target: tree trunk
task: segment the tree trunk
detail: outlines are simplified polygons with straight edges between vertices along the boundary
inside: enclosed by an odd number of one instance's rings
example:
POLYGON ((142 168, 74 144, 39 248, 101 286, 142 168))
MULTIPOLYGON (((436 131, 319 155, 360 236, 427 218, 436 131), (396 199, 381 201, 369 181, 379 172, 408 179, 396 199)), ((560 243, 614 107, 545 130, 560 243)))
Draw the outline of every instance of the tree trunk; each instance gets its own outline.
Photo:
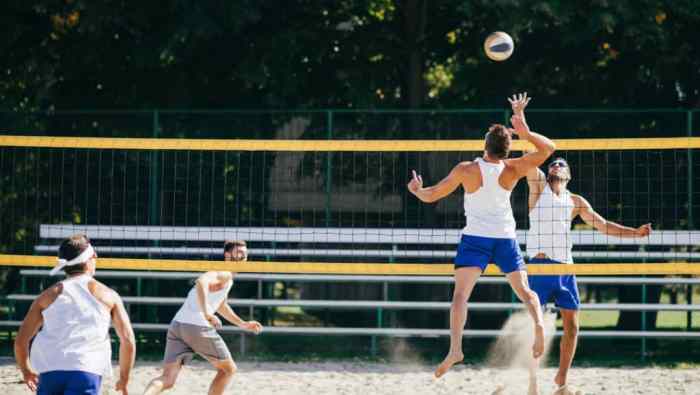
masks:
MULTIPOLYGON (((617 330, 642 330, 642 312, 636 311, 621 311, 617 325, 617 330)), ((619 303, 642 303, 642 292, 641 287, 618 286, 619 303)), ((655 304, 660 302, 662 287, 647 285, 647 294, 646 303, 651 304, 655 304)), ((646 330, 654 330, 656 327, 657 312, 646 312, 646 330)))
POLYGON ((424 0, 405 0, 403 3, 403 21, 404 41, 406 49, 408 67, 404 69, 404 83, 406 90, 405 100, 408 108, 415 109, 422 107, 425 94, 424 71, 424 48, 425 30, 427 15, 427 2, 424 0))

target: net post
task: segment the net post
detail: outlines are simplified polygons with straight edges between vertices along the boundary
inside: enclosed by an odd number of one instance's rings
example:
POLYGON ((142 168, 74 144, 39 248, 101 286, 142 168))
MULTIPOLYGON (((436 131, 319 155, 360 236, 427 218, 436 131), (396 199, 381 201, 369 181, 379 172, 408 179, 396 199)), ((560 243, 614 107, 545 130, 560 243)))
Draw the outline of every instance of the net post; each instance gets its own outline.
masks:
MULTIPOLYGON (((688 171, 687 183, 688 195, 688 230, 694 230, 693 205, 693 189, 694 185, 693 178, 693 154, 692 149, 687 149, 688 171)), ((687 135, 689 138, 693 137, 693 110, 687 110, 686 114, 687 131, 687 135)), ((692 305, 692 285, 687 285, 687 303, 692 305)), ((687 311, 687 330, 690 331, 692 327, 692 311, 687 311)))
MULTIPOLYGON (((331 214, 331 192, 332 170, 332 153, 329 151, 326 155, 326 159, 325 190, 326 194, 325 213, 325 223, 327 227, 330 226, 331 214)), ((333 136, 333 110, 326 110, 327 136, 327 140, 332 140, 333 136)))
POLYGON ((687 331, 691 331, 692 327, 692 310, 690 310, 691 307, 693 303, 692 298, 693 300, 693 289, 692 284, 688 284, 687 286, 686 284, 686 302, 689 307, 688 311, 686 313, 687 317, 686 322, 686 329, 687 331))
MULTIPOLYGON (((142 279, 143 278, 139 277, 136 280, 136 293, 137 297, 141 297, 143 294, 143 288, 142 279)), ((139 319, 140 320, 144 319, 141 313, 142 309, 139 307, 137 307, 137 311, 139 319)), ((129 315, 131 315, 131 308, 132 304, 129 304, 127 308, 129 315)))
MULTIPOLYGON (((688 229, 690 230, 694 229, 693 206, 693 185, 694 187, 693 178, 693 154, 692 149, 687 149, 688 173, 687 181, 688 195, 688 229)), ((689 138, 693 137, 693 110, 688 110, 686 114, 687 130, 687 135, 689 138)))
MULTIPOLYGON (((647 338, 643 335, 641 339, 641 360, 643 363, 646 359, 647 345, 647 338)), ((641 313, 641 328, 642 332, 646 332, 647 328, 646 327, 646 312, 644 309, 641 313)), ((642 304, 646 306, 647 298, 647 289, 646 284, 642 284, 642 304)))
MULTIPOLYGON (((150 155, 149 193, 149 225, 154 226, 158 224, 158 200, 159 182, 158 175, 160 168, 158 161, 159 156, 157 150, 151 150, 150 155)), ((157 139, 160 135, 160 128, 159 113, 158 109, 154 109, 152 116, 152 137, 157 139)), ((157 238, 152 241, 154 247, 159 247, 159 240, 157 238)), ((148 256, 151 258, 153 254, 149 252, 148 256)))

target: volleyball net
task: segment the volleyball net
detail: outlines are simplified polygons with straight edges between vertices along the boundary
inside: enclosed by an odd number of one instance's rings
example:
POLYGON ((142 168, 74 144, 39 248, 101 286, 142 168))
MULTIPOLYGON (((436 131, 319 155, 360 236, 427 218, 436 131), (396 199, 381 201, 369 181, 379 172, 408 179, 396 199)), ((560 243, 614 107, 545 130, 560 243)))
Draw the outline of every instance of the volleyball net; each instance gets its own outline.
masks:
MULTIPOLYGON (((465 221, 461 189, 436 204, 423 204, 405 189, 412 170, 419 172, 428 186, 438 182, 459 162, 483 155, 483 140, 256 140, 101 138, 0 136, 0 266, 53 266, 59 241, 77 232, 88 235, 100 256, 98 268, 173 270, 230 270, 233 264, 222 262, 224 240, 246 240, 250 253, 249 262, 234 264, 238 272, 378 274, 451 274, 455 249, 465 221)), ((570 236, 576 265, 528 265, 533 274, 575 273, 584 274, 700 274, 700 233, 695 224, 698 166, 696 158, 700 138, 668 138, 584 139, 557 140, 557 154, 567 159, 573 176, 568 189, 585 197, 604 218, 633 227, 652 222, 654 231, 648 238, 624 239, 605 235, 576 220, 570 236)), ((523 179, 511 195, 521 248, 528 228, 528 185, 523 179)), ((515 141, 513 156, 519 156, 528 143, 515 141)), ((486 274, 499 273, 491 265, 486 274)))

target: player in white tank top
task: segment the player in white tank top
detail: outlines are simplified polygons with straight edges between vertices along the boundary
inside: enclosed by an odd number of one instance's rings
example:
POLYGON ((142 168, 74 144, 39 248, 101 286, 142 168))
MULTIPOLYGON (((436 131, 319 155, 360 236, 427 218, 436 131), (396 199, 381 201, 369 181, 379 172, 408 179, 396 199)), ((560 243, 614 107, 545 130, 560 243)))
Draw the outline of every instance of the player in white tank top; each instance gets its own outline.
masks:
MULTIPOLYGON (((573 245, 570 232, 573 220, 579 216, 588 225, 609 236, 624 238, 647 237, 651 231, 651 224, 646 224, 636 228, 627 227, 605 219, 594 210, 586 199, 570 192, 566 187, 571 179, 571 169, 565 159, 557 158, 549 164, 547 176, 538 168, 533 168, 527 175, 529 190, 528 202, 530 225, 527 236, 527 251, 532 263, 573 263, 572 250, 573 245)), ((577 344, 579 299, 575 275, 559 275, 557 276, 530 276, 530 287, 536 292, 543 306, 553 297, 562 317, 563 334, 561 338, 559 370, 554 380, 559 387, 558 393, 565 394, 575 392, 567 387, 567 376, 573 360, 577 344)), ((536 374, 531 374, 531 392, 537 392, 536 374)))
POLYGON ((31 390, 43 393, 65 393, 99 394, 102 379, 111 376, 111 350, 109 334, 109 328, 112 323, 120 340, 119 356, 120 376, 115 390, 126 392, 130 372, 134 364, 135 341, 128 315, 118 294, 94 279, 96 254, 85 235, 74 235, 62 243, 59 249, 59 262, 52 272, 65 271, 68 278, 47 289, 35 300, 22 323, 15 344, 15 357, 26 383, 31 390), (34 341, 29 352, 29 342, 33 336, 34 341))
MULTIPOLYGON (((161 376, 151 381, 143 395, 154 395, 173 387, 182 366, 196 353, 200 354, 217 369, 217 374, 212 382, 208 394, 213 395, 222 394, 236 371, 236 366, 224 341, 216 331, 223 324, 215 314, 218 313, 228 321, 245 330, 258 334, 263 330, 262 325, 256 321, 243 321, 227 303, 227 297, 233 283, 233 272, 210 272, 203 273, 197 280, 194 287, 189 291, 185 302, 174 317, 167 334, 163 372, 161 376)), ((235 261, 247 261, 247 247, 244 241, 227 241, 224 245, 224 260, 231 263, 231 270, 235 271, 235 261)))
POLYGON ((525 119, 523 110, 530 100, 525 93, 508 99, 514 109, 514 115, 511 119, 514 129, 509 129, 502 125, 493 125, 486 136, 484 156, 472 162, 463 162, 454 167, 447 177, 433 187, 423 187, 422 177, 413 170, 413 177, 408 186, 409 191, 423 202, 432 203, 447 196, 461 186, 465 192, 465 213, 467 220, 455 261, 455 285, 450 314, 450 351, 434 373, 438 378, 448 371, 451 366, 463 359, 462 342, 462 332, 467 318, 467 302, 479 276, 489 263, 494 261, 503 271, 517 296, 523 301, 535 324, 535 341, 533 345, 533 356, 537 358, 542 355, 544 344, 542 313, 537 296, 528 286, 526 274, 515 235, 515 223, 510 202, 510 194, 520 178, 524 177, 529 170, 542 164, 555 151, 554 143, 545 137, 530 131, 525 119), (513 133, 535 145, 536 151, 513 159, 507 159, 513 133))

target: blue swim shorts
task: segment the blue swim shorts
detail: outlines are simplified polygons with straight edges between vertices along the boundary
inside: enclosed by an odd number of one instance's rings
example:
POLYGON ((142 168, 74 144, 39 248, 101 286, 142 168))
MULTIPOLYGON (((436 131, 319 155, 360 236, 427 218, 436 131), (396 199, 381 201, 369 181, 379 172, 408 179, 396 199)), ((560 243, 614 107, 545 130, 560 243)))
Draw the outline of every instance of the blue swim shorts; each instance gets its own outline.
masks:
POLYGON ((100 393, 101 381, 101 376, 95 374, 82 371, 51 371, 39 374, 39 382, 37 390, 37 395, 97 395, 100 393))
MULTIPOLYGON (((580 301, 576 279, 576 275, 530 275, 528 278, 531 289, 536 292, 543 307, 553 298, 556 307, 572 310, 579 310, 580 301)), ((528 261, 533 264, 563 263, 549 259, 533 258, 528 261)))
POLYGON ((462 235, 461 239, 454 262, 455 268, 470 267, 480 267, 483 272, 490 262, 495 263, 503 273, 508 273, 525 270, 525 265, 516 239, 499 238, 495 238, 467 235, 462 235))

